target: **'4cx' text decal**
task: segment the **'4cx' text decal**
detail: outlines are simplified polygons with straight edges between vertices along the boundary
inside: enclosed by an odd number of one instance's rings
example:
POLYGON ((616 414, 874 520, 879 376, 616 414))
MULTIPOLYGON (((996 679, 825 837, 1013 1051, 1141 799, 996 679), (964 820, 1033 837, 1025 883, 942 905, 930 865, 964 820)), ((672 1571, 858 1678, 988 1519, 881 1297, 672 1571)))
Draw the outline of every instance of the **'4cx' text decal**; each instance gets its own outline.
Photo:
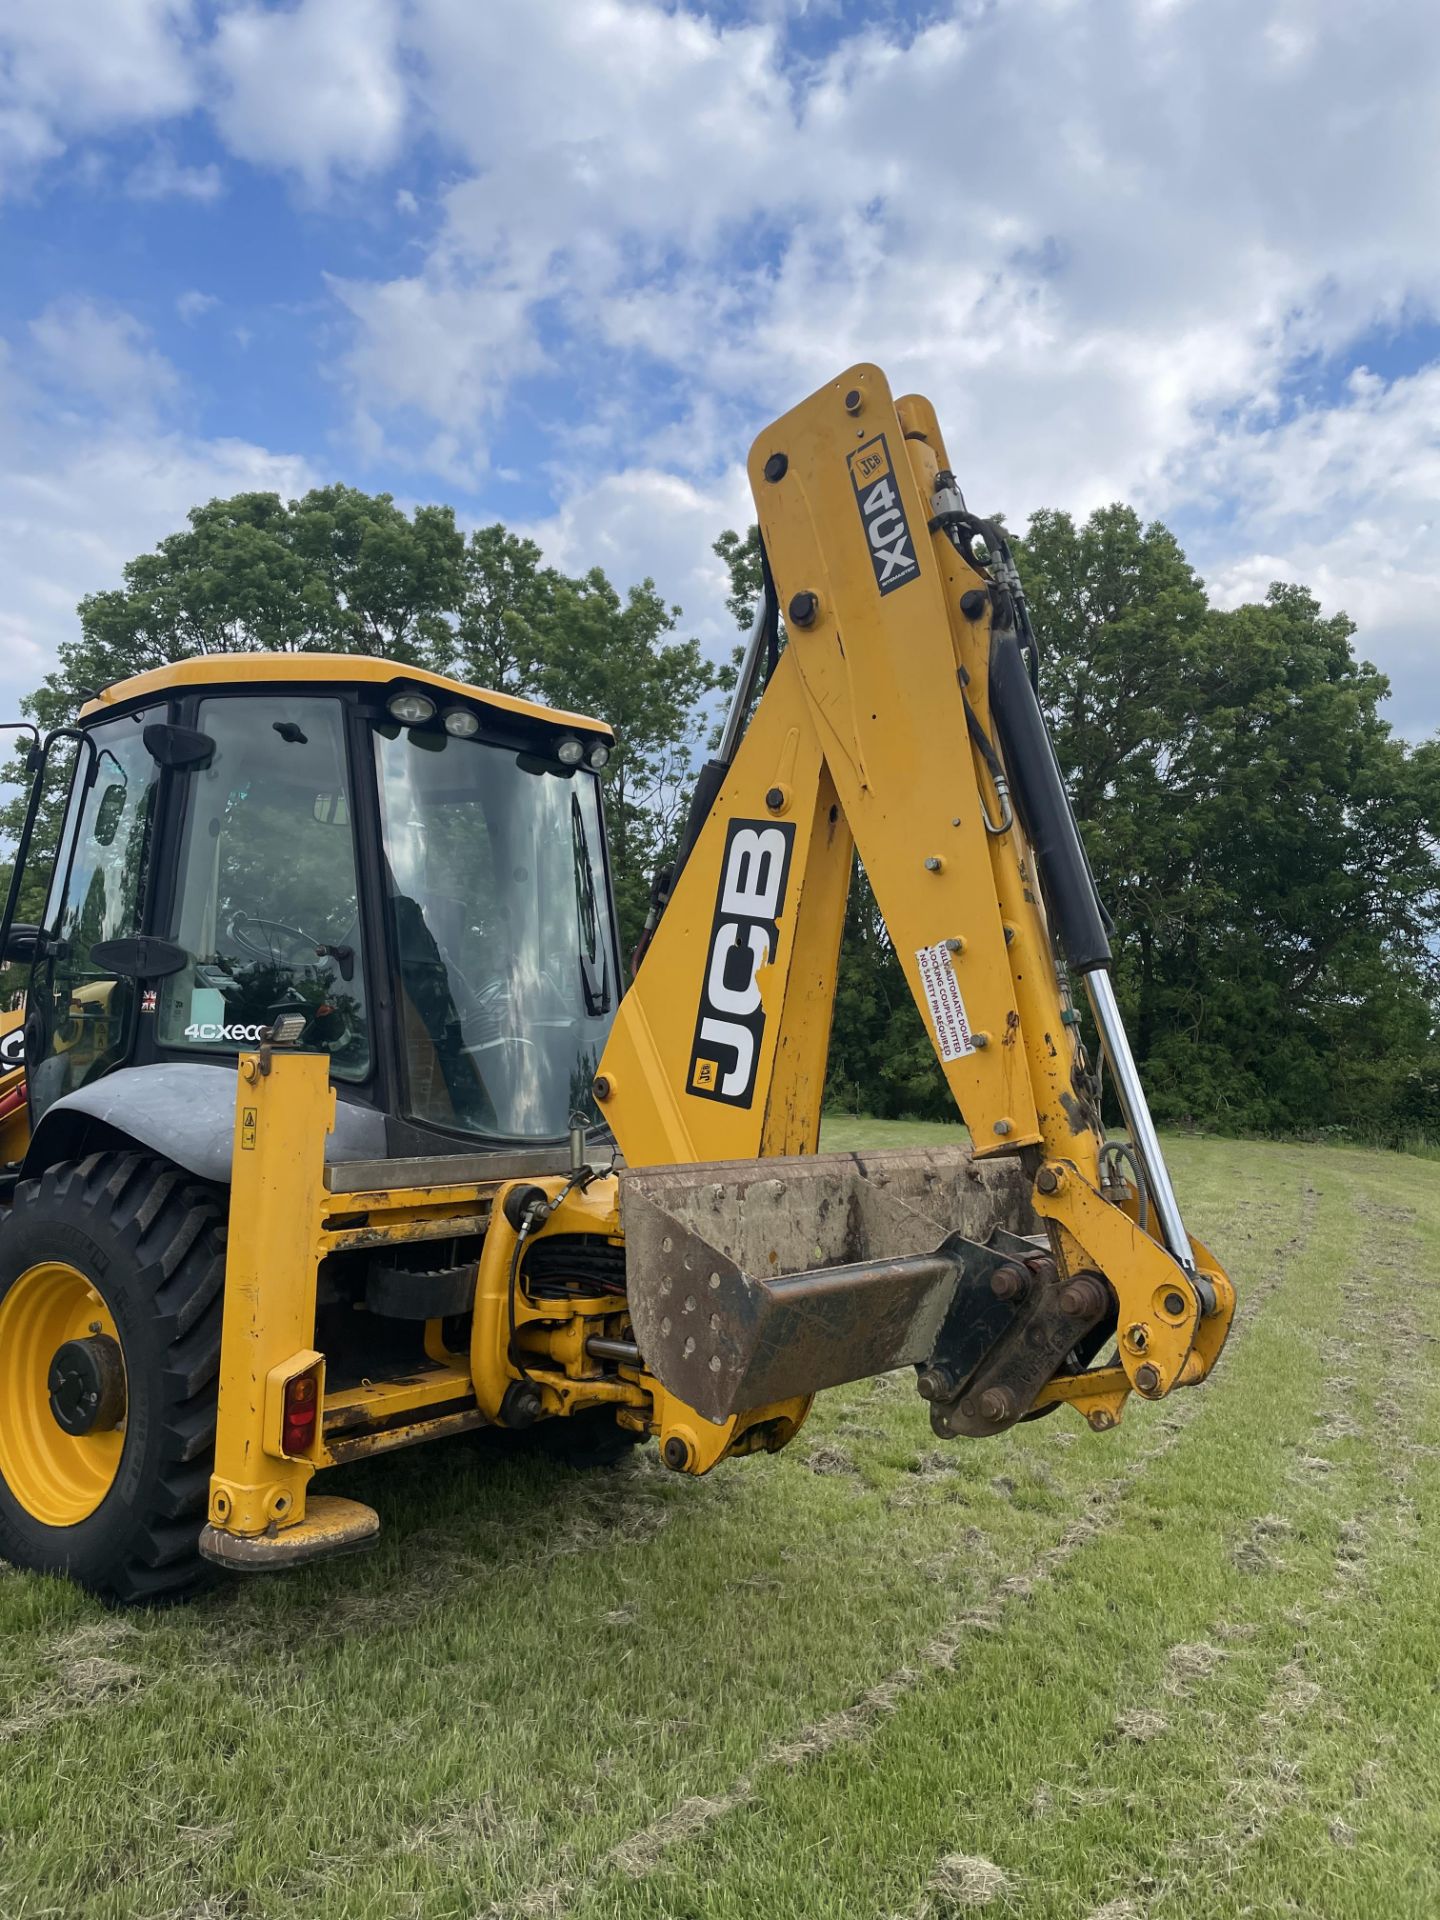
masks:
POLYGON ((879 591, 885 595, 919 577, 918 560, 884 436, 878 436, 848 455, 849 467, 879 591))
POLYGON ((785 904, 795 825, 732 819, 727 830, 725 852, 687 1078, 687 1090, 693 1095, 747 1108, 753 1097, 766 1015, 758 972, 773 959, 778 945, 778 923, 785 904))

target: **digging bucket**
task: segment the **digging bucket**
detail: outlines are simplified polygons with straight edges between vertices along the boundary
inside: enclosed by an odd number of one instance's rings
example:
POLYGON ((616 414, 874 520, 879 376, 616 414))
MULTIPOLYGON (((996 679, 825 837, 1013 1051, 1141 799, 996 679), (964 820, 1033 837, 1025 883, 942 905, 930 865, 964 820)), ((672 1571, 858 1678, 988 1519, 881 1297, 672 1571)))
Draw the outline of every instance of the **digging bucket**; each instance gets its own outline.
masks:
POLYGON ((993 1239, 1037 1234, 1028 1181, 1017 1160, 975 1160, 966 1146, 625 1169, 619 1176, 631 1319, 644 1360, 670 1392, 715 1423, 733 1414, 928 1359, 955 1299, 968 1258, 993 1239))

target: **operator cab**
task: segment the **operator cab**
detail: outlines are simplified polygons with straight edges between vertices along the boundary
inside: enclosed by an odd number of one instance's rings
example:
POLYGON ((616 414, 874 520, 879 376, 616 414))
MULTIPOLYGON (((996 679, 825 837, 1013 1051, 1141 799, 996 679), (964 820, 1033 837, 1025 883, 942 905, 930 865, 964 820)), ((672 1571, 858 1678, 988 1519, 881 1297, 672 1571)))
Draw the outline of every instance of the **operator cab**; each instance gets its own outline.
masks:
POLYGON ((32 815, 56 785, 59 740, 74 742, 69 796, 39 927, 12 924, 29 859, 18 858, 4 925, 6 959, 24 964, 24 1052, 31 1164, 43 1134, 93 1135, 99 1145, 163 1108, 172 1137, 138 1142, 187 1163, 184 1141, 215 1121, 195 1110, 234 1093, 183 1068, 227 1066, 283 1021, 299 1047, 326 1053, 343 1111, 331 1149, 338 1159, 499 1149, 563 1143, 577 1109, 598 1122, 589 1091, 622 985, 598 780, 613 740, 604 724, 371 659, 305 654, 192 659, 111 687, 33 755, 32 815), (124 1102, 97 1090, 125 1073, 124 1102))

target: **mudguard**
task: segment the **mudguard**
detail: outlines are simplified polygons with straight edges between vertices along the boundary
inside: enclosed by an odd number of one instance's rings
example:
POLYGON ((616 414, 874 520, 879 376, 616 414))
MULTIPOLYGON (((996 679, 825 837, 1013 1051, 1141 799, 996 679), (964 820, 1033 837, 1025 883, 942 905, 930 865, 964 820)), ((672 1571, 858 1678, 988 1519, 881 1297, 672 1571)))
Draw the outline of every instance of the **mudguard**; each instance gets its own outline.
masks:
MULTIPOLYGON (((127 1140, 172 1162, 198 1177, 222 1185, 230 1182, 237 1077, 231 1068, 179 1061, 121 1068, 52 1102, 39 1120, 24 1159, 22 1177, 33 1177, 48 1165, 86 1149, 87 1135, 106 1145, 127 1140)), ((325 1161, 331 1163, 382 1157, 386 1150, 384 1117, 376 1111, 340 1100, 336 1102, 335 1130, 325 1140, 325 1161)))

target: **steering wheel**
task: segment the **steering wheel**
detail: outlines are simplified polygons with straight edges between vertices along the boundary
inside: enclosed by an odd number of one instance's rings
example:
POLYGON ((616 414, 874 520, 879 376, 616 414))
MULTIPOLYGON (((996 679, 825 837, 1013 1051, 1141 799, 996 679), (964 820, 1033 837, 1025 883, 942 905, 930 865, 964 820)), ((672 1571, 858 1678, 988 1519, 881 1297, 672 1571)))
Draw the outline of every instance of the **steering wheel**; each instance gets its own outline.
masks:
POLYGON ((311 955, 317 959, 325 953, 327 945, 302 929, 262 916, 245 914, 242 910, 233 914, 227 928, 228 937, 250 958, 277 963, 273 940, 263 945, 248 936, 242 928, 263 929, 309 949, 311 955))
MULTIPOLYGON (((471 988, 468 982, 464 982, 469 998, 472 1017, 486 1019, 492 1016, 496 1003, 502 1001, 508 1004, 510 996, 510 982, 506 976, 494 976, 478 989, 471 988)), ((523 1033, 500 1033, 487 1040, 469 1044, 467 1051, 476 1054, 502 1049, 527 1048, 534 1050, 535 1041, 523 1033)))

